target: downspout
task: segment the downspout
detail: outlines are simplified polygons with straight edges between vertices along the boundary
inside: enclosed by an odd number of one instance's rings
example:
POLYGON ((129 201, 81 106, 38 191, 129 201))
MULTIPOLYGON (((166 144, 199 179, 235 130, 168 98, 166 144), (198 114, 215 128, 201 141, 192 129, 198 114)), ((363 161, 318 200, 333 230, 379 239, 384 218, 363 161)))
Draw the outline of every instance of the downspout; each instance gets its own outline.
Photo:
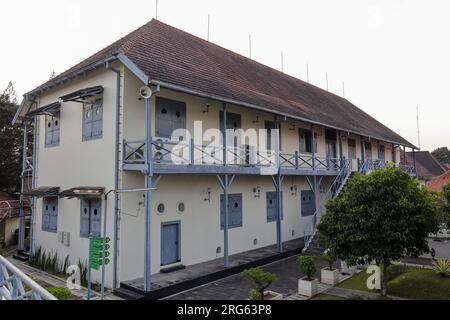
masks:
POLYGON ((28 123, 29 122, 25 121, 23 129, 23 140, 22 161, 21 182, 20 203, 19 226, 18 252, 20 253, 26 249, 24 245, 25 237, 25 220, 24 199, 25 185, 26 163, 28 143, 28 123))
MULTIPOLYGON (((106 68, 110 70, 116 74, 116 108, 115 135, 114 174, 114 190, 119 190, 119 160, 120 138, 120 97, 121 75, 120 71, 110 66, 110 62, 106 62, 106 68)), ((113 231, 113 264, 113 289, 117 288, 117 282, 118 274, 117 276, 118 264, 118 222, 119 208, 118 204, 119 200, 119 194, 116 192, 114 192, 114 208, 113 231)))
MULTIPOLYGON (((33 142, 34 140, 33 147, 33 155, 32 166, 33 164, 32 173, 32 189, 36 188, 36 178, 38 163, 38 156, 37 151, 38 153, 39 131, 39 116, 35 114, 34 119, 34 127, 33 142)), ((35 224, 36 214, 36 201, 37 203, 36 197, 33 196, 32 199, 31 213, 30 222, 30 254, 33 254, 34 250, 35 224)))

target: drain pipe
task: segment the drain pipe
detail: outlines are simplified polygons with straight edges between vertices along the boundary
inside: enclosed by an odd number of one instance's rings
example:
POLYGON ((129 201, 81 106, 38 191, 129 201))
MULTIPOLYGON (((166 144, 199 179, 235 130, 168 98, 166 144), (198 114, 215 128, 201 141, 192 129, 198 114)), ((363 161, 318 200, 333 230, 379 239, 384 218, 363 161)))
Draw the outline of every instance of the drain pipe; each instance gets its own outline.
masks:
MULTIPOLYGON (((112 67, 111 66, 110 62, 106 62, 106 68, 110 70, 116 74, 116 111, 115 134, 115 153, 114 157, 115 161, 114 170, 114 190, 119 190, 119 161, 120 127, 120 97, 121 75, 120 71, 112 67)), ((118 219, 119 209, 118 207, 119 197, 118 193, 114 193, 114 208, 113 231, 113 257, 112 261, 113 269, 113 289, 117 289, 117 285, 118 253, 118 219)))

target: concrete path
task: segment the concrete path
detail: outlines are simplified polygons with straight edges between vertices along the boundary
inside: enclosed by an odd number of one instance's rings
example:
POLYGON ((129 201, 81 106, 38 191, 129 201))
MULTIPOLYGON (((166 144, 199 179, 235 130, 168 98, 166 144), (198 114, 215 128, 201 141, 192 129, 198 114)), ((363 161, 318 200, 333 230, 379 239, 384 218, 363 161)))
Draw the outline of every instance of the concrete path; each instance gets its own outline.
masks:
MULTIPOLYGON (((27 275, 40 285, 45 288, 54 287, 66 287, 66 280, 38 269, 31 266, 26 262, 22 262, 15 259, 8 255, 7 259, 18 268, 27 275)), ((77 289, 71 290, 71 296, 70 300, 87 300, 87 289, 82 287, 81 289, 77 289)), ((113 295, 110 291, 105 291, 105 300, 122 300, 122 299, 113 295)), ((91 293, 91 300, 100 300, 101 298, 100 294, 92 290, 91 293)))

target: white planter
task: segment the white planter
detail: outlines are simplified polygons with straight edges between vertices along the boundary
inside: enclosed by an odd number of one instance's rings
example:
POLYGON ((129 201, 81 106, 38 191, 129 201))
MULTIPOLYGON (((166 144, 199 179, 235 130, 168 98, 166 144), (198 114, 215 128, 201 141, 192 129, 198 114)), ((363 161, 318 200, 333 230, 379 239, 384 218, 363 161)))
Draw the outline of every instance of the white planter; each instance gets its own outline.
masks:
POLYGON ((315 296, 318 292, 318 281, 317 279, 313 279, 312 281, 307 280, 306 277, 305 278, 299 279, 298 282, 298 293, 301 295, 308 296, 306 297, 311 297, 315 296))
POLYGON ((352 276, 352 275, 356 274, 357 270, 357 266, 353 266, 349 267, 344 261, 341 261, 341 273, 343 274, 347 274, 352 276))
POLYGON ((264 300, 282 300, 282 294, 268 290, 267 289, 264 293, 264 300))
POLYGON ((324 269, 321 269, 321 282, 325 284, 334 285, 338 283, 340 274, 339 270, 337 269, 330 270, 326 268, 322 268, 324 269))

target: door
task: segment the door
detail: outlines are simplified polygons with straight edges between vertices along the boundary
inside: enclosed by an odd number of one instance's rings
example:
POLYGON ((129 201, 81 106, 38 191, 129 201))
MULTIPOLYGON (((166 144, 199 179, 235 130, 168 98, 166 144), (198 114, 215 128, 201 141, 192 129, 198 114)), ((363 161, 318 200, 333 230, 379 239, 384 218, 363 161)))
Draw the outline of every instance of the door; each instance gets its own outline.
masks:
MULTIPOLYGON (((277 221, 278 211, 278 196, 277 192, 267 192, 266 195, 266 202, 267 218, 267 222, 277 221)), ((281 218, 283 218, 283 208, 281 208, 281 218)), ((282 198, 282 194, 281 192, 281 196, 282 198)))
MULTIPOLYGON (((231 146, 231 148, 228 148, 227 157, 227 162, 233 164, 238 164, 238 154, 239 150, 238 148, 240 144, 240 137, 236 131, 241 129, 241 115, 239 114, 227 112, 226 117, 227 117, 226 121, 227 137, 227 146, 231 146), (227 131, 231 129, 233 131, 227 131)), ((221 110, 220 115, 220 129, 223 134, 223 113, 221 110)))
MULTIPOLYGON (((184 102, 176 101, 160 97, 156 97, 155 120, 155 127, 156 137, 159 138, 171 139, 173 134, 175 130, 180 129, 186 129, 186 105, 184 102)), ((179 139, 185 138, 180 136, 179 139)))
POLYGON ((162 223, 161 234, 161 265, 169 265, 180 261, 181 256, 180 251, 180 222, 170 222, 168 223, 162 223))
MULTIPOLYGON (((242 200, 242 194, 228 194, 228 228, 236 228, 242 226, 242 209, 243 205, 242 200)), ((224 197, 223 193, 220 197, 220 202, 221 208, 220 206, 221 229, 223 229, 225 224, 225 206, 224 197)))
POLYGON ((337 162, 336 149, 336 145, 335 141, 329 140, 327 140, 326 143, 326 151, 327 165, 327 169, 331 170, 336 169, 337 162))

